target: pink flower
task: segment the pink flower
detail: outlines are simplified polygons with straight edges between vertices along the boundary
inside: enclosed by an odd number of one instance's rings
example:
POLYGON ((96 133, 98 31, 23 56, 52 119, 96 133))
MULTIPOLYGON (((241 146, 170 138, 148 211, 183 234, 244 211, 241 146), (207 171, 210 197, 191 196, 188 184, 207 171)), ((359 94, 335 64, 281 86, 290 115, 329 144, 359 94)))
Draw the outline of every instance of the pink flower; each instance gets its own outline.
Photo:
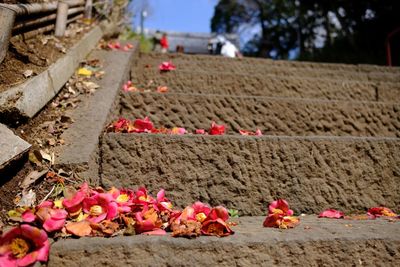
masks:
POLYGON ((150 121, 148 117, 143 118, 145 119, 136 119, 134 122, 134 128, 135 126, 134 132, 138 133, 147 132, 151 132, 151 131, 153 128, 154 127, 152 122, 150 121))
POLYGON ((131 208, 134 204, 135 195, 133 191, 129 189, 120 189, 120 190, 113 187, 109 192, 113 197, 118 206, 118 212, 125 213, 130 212, 131 208))
POLYGON ((253 132, 245 130, 239 130, 239 133, 244 136, 261 136, 263 135, 260 129, 257 129, 256 132, 253 132))
POLYGON ((75 217, 81 213, 82 209, 82 203, 84 199, 89 193, 89 187, 87 183, 86 182, 81 185, 81 187, 79 191, 78 191, 70 197, 63 200, 62 204, 71 217, 75 217))
POLYGON ((225 132, 225 126, 223 125, 218 125, 214 122, 212 122, 211 127, 209 131, 209 134, 212 135, 223 135, 225 132))
POLYGON ((274 201, 270 204, 268 209, 270 214, 280 214, 285 216, 289 216, 293 215, 293 210, 290 210, 287 201, 282 199, 277 199, 279 200, 274 201))
POLYGON ((176 69, 176 66, 171 63, 173 62, 162 62, 159 66, 159 70, 164 72, 167 71, 171 71, 176 69))
POLYGON ((132 81, 127 81, 123 86, 123 91, 126 92, 137 92, 138 90, 134 85, 133 87, 132 81))
POLYGON ((171 133, 171 134, 176 135, 184 135, 186 133, 186 129, 185 128, 181 128, 176 127, 172 128, 171 133))
POLYGON ((297 217, 291 216, 293 215, 293 211, 289 209, 289 206, 286 200, 281 199, 277 199, 279 200, 274 201, 268 206, 269 214, 264 221, 263 224, 264 227, 272 227, 284 229, 290 228, 294 228, 296 226, 300 223, 300 221, 297 217))
POLYGON ((135 221, 136 221, 135 225, 135 229, 137 233, 141 233, 146 232, 157 230, 162 226, 162 222, 157 213, 154 209, 148 209, 146 205, 142 212, 137 212, 135 215, 135 221))
POLYGON ((397 215, 391 209, 384 207, 374 207, 369 209, 368 210, 367 214, 370 218, 374 219, 382 216, 389 217, 396 217, 397 215))
POLYGON ((51 201, 46 201, 36 207, 36 213, 29 209, 25 211, 22 215, 22 220, 27 223, 31 223, 35 221, 39 221, 44 229, 48 232, 52 232, 60 230, 64 227, 66 220, 68 214, 66 210, 62 209, 54 208, 54 203, 51 201))
POLYGON ((173 207, 172 203, 166 198, 165 197, 165 191, 166 190, 162 189, 157 193, 156 203, 156 207, 158 211, 167 211, 171 212, 173 207))
POLYGON ((153 199, 148 193, 146 189, 147 188, 141 187, 136 191, 135 196, 136 194, 136 199, 134 200, 135 204, 143 205, 147 206, 147 205, 155 203, 154 197, 153 199))
POLYGON ((89 215, 86 219, 93 223, 98 223, 105 219, 110 220, 114 219, 118 213, 118 205, 114 200, 111 194, 105 193, 96 194, 92 197, 85 198, 83 201, 83 211, 89 215))
POLYGON ((47 263, 50 246, 46 232, 35 227, 26 224, 13 228, 2 236, 0 240, 0 266, 29 266, 38 261, 47 263))
POLYGON ((129 44, 127 44, 124 46, 123 46, 122 50, 128 52, 126 51, 130 51, 134 46, 133 45, 128 43, 129 44))
POLYGON ((340 211, 333 209, 328 209, 320 213, 318 217, 321 218, 335 218, 337 219, 344 218, 344 213, 340 211))
POLYGON ((199 134, 202 135, 206 134, 206 131, 203 129, 196 129, 195 132, 195 134, 199 134))
POLYGON ((120 43, 118 42, 109 42, 107 46, 112 50, 119 50, 121 47, 120 43))
POLYGON ((199 222, 203 222, 207 217, 210 213, 211 209, 208 205, 198 201, 193 204, 192 207, 194 210, 194 211, 196 218, 199 222))
POLYGON ((157 88, 157 92, 160 93, 164 93, 168 92, 168 87, 166 86, 158 86, 157 88))

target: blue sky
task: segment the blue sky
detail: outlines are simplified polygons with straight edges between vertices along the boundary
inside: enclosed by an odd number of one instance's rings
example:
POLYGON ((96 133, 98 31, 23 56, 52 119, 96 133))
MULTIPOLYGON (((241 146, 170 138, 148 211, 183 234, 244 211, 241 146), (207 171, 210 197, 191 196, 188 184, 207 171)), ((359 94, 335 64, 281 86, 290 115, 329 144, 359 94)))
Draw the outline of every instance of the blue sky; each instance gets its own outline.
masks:
POLYGON ((210 21, 214 12, 214 7, 218 0, 149 0, 150 8, 150 13, 148 17, 145 21, 145 28, 169 31, 188 32, 203 32, 207 33, 210 32, 210 21))

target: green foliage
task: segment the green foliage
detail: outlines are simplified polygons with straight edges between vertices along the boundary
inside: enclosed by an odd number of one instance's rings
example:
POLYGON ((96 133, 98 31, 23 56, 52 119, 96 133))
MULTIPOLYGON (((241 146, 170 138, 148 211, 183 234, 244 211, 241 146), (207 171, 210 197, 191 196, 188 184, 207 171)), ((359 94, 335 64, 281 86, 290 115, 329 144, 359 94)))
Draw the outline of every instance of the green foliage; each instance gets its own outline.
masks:
POLYGON ((259 35, 254 36, 244 48, 245 53, 264 57, 287 58, 290 51, 296 49, 300 50, 300 58, 321 61, 357 63, 373 63, 384 64, 385 54, 384 46, 387 35, 392 31, 400 27, 400 0, 367 0, 359 1, 339 0, 335 1, 303 0, 220 0, 216 6, 211 23, 211 28, 213 32, 226 33, 237 32, 247 34, 246 28, 251 29, 257 27, 260 31, 259 35))
POLYGON ((239 214, 238 210, 234 209, 229 209, 228 212, 230 217, 233 218, 239 218, 239 214))
POLYGON ((119 39, 124 40, 138 40, 140 44, 140 51, 144 53, 148 53, 151 52, 153 45, 152 40, 144 36, 141 36, 141 35, 134 32, 128 27, 126 29, 125 28, 121 34, 120 33, 119 39))

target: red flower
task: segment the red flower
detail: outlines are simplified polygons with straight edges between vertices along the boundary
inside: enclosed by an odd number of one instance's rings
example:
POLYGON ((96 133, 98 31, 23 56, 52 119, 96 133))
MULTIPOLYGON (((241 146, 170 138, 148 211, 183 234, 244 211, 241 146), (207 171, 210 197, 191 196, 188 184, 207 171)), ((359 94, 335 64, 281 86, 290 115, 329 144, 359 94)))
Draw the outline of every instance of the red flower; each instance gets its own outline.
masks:
POLYGON ((134 204, 135 195, 133 191, 129 189, 120 189, 120 190, 113 187, 109 192, 113 197, 118 206, 118 212, 126 213, 131 211, 131 208, 134 204))
POLYGON ((222 237, 230 235, 234 233, 230 228, 226 222, 229 218, 229 214, 227 210, 223 207, 219 206, 212 209, 205 220, 203 221, 201 230, 202 234, 207 235, 222 237))
POLYGON ((279 200, 274 201, 270 204, 268 209, 270 214, 280 214, 284 216, 289 216, 293 215, 293 210, 290 210, 287 201, 282 199, 277 199, 279 200))
POLYGON ((27 210, 22 214, 22 218, 24 222, 31 223, 37 220, 41 223, 43 228, 48 232, 52 232, 60 230, 64 227, 66 220, 68 214, 66 210, 62 209, 55 208, 53 201, 46 201, 36 207, 36 212, 34 213, 31 209, 27 210))
POLYGON ((126 92, 137 92, 138 90, 134 85, 133 87, 132 81, 127 81, 123 86, 123 90, 126 92))
POLYGON ((321 218, 335 218, 337 219, 344 218, 344 213, 340 211, 333 209, 328 209, 320 213, 318 217, 321 218))
POLYGON ((157 230, 162 226, 162 222, 157 213, 153 208, 149 209, 145 206, 142 212, 137 212, 135 215, 136 222, 135 225, 135 229, 137 233, 141 233, 146 232, 157 230))
POLYGON ((202 135, 206 134, 206 131, 203 129, 196 129, 195 134, 199 134, 202 135))
POLYGON ((284 229, 293 228, 298 225, 300 221, 297 217, 291 216, 284 216, 281 214, 269 214, 264 221, 263 225, 264 227, 268 227, 284 229))
POLYGON ((175 127, 173 128, 172 129, 170 133, 174 135, 184 135, 186 133, 186 129, 184 128, 175 127))
POLYGON ((257 129, 256 132, 253 132, 245 130, 239 130, 239 133, 244 136, 261 136, 263 135, 260 129, 257 129))
POLYGON ((272 227, 279 228, 283 229, 292 228, 298 225, 300 221, 297 217, 291 216, 293 215, 293 211, 289 209, 289 206, 286 200, 281 199, 277 199, 279 200, 274 201, 268 206, 269 214, 264 221, 263 226, 266 227, 272 227))
POLYGON ((112 50, 118 50, 122 47, 121 46, 119 42, 109 42, 107 46, 112 50))
POLYGON ((166 86, 158 86, 157 88, 157 92, 160 93, 166 93, 168 91, 168 87, 166 86))
POLYGON ((164 72, 167 71, 171 71, 176 69, 176 66, 171 63, 173 62, 162 62, 159 66, 159 70, 164 72))
POLYGON ((63 207, 64 207, 71 217, 75 217, 79 215, 81 213, 82 209, 82 203, 84 199, 89 193, 89 188, 87 183, 86 182, 81 185, 81 186, 80 190, 68 198, 65 198, 62 202, 63 207))
POLYGON ((145 119, 136 119, 134 122, 134 128, 135 126, 134 132, 138 133, 147 132, 151 132, 151 131, 153 128, 154 127, 152 122, 150 121, 148 117, 143 118, 145 119))
POLYGON ((172 203, 166 198, 165 197, 165 190, 163 189, 161 189, 157 194, 156 204, 157 210, 162 212, 163 211, 167 211, 171 212, 173 207, 172 203))
POLYGON ((0 266, 28 266, 33 265, 36 261, 44 262, 48 261, 48 257, 50 246, 46 232, 30 225, 22 225, 12 229, 3 235, 0 240, 0 266))
POLYGON ((211 127, 209 131, 209 134, 212 135, 223 135, 225 132, 225 126, 223 125, 218 125, 214 122, 212 122, 211 127))
POLYGON ((118 212, 118 205, 114 200, 111 194, 105 193, 99 193, 91 197, 85 198, 83 201, 83 211, 88 215, 87 220, 93 223, 98 223, 105 219, 112 220, 117 216, 118 212))
POLYGON ((373 219, 383 216, 388 217, 395 217, 398 215, 393 212, 393 211, 388 208, 384 207, 372 207, 374 208, 370 208, 367 213, 368 216, 373 219))

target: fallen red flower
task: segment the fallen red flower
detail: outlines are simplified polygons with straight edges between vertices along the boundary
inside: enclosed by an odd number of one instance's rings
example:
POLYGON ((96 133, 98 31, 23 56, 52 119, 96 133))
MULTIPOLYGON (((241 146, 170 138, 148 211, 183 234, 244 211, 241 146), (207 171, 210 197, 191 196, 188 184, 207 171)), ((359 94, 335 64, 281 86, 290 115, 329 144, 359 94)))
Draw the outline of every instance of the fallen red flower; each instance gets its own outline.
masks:
POLYGON ((395 217, 398 215, 388 208, 384 207, 374 207, 369 209, 368 210, 367 215, 371 218, 373 219, 378 218, 382 216, 387 217, 395 217))
POLYGON ((328 209, 320 213, 318 217, 321 218, 335 218, 337 219, 344 218, 344 213, 340 211, 333 209, 328 209))
POLYGON ((292 216, 284 216, 281 214, 271 214, 266 217, 266 218, 263 223, 263 227, 268 227, 284 229, 293 228, 297 226, 300 222, 299 218, 292 216))
POLYGON ((163 72, 175 70, 176 68, 176 66, 171 63, 173 62, 162 62, 159 66, 159 70, 163 72))
POLYGON ((134 122, 134 128, 135 126, 134 132, 140 133, 145 132, 151 132, 151 131, 153 128, 154 127, 152 122, 150 121, 148 117, 143 118, 145 119, 136 119, 134 122))
POLYGON ((166 86, 158 86, 157 88, 157 92, 160 93, 164 93, 168 92, 168 87, 166 86))
POLYGON ((253 132, 245 130, 239 130, 239 133, 244 136, 261 136, 263 135, 260 129, 258 129, 254 132, 253 132))
POLYGON ((277 199, 279 200, 274 201, 269 205, 268 209, 270 214, 280 214, 284 216, 289 216, 293 215, 293 210, 290 210, 289 207, 288 203, 286 200, 282 199, 277 199))
POLYGON ((139 91, 135 86, 134 87, 132 81, 127 81, 123 86, 123 91, 126 92, 135 92, 139 91))
POLYGON ((13 228, 4 234, 0 239, 0 266, 30 266, 37 262, 47 262, 50 246, 46 232, 35 227, 26 224, 13 228))
POLYGON ((214 122, 212 122, 211 127, 209 131, 209 134, 212 135, 223 135, 225 132, 225 126, 223 125, 219 125, 214 122))
POLYGON ((112 50, 119 50, 121 47, 120 43, 118 42, 109 42, 107 46, 112 50))

